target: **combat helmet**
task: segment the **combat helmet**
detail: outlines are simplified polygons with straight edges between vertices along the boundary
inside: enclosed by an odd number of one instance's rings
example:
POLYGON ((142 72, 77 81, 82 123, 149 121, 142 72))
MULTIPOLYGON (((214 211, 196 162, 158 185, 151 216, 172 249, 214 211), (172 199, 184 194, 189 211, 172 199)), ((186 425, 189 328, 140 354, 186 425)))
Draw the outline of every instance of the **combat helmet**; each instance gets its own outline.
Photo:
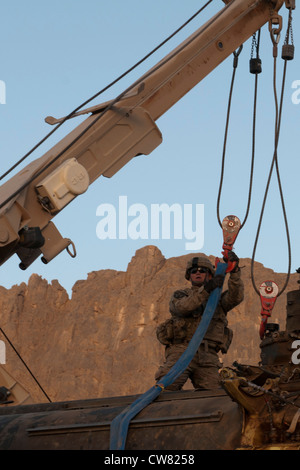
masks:
POLYGON ((190 270, 194 267, 205 267, 209 269, 210 273, 214 276, 215 272, 213 264, 210 262, 209 258, 204 255, 200 255, 202 256, 195 257, 188 261, 186 268, 185 277, 188 281, 190 278, 190 270))

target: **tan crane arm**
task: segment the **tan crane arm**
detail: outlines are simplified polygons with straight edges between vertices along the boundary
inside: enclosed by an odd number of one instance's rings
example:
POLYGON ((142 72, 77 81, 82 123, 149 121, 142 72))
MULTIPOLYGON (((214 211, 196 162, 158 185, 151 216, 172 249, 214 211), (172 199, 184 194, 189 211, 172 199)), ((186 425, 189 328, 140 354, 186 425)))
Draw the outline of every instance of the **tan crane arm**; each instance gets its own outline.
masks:
MULTIPOLYGON (((68 247, 73 242, 62 237, 51 220, 59 212, 64 208, 77 196, 85 192, 91 183, 101 176, 111 177, 135 156, 143 154, 148 155, 162 142, 162 136, 155 122, 161 116, 269 20, 282 6, 285 0, 230 0, 218 13, 135 83, 130 88, 121 99, 102 104, 81 112, 91 112, 90 116, 44 155, 30 164, 0 187, 0 265, 16 253, 21 260, 20 267, 25 270, 40 254, 45 264, 66 248, 72 254, 68 247)), ((54 123, 53 118, 48 118, 47 122, 54 123)))

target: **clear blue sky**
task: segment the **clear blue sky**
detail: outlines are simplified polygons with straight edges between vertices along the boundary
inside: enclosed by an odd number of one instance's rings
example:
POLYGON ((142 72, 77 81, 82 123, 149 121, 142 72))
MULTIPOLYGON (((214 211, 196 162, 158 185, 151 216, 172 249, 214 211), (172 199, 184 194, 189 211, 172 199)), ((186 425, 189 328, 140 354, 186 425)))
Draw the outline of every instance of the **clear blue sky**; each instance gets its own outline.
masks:
MULTIPOLYGON (((50 2, 12 0, 1 5, 1 65, 0 80, 5 83, 6 104, 0 104, 1 175, 52 129, 43 121, 47 115, 64 116, 137 62, 199 9, 200 1, 156 0, 150 3, 134 0, 105 2, 101 0, 54 0, 50 2)), ((232 56, 156 122, 163 135, 163 143, 149 156, 134 159, 111 179, 101 178, 53 220, 64 237, 71 238, 76 245, 77 257, 73 260, 65 251, 45 267, 39 259, 25 272, 18 268, 19 260, 16 255, 1 267, 0 284, 7 288, 27 280, 33 272, 48 280, 57 279, 69 292, 76 281, 87 277, 88 272, 104 269, 125 270, 137 248, 150 244, 157 245, 166 258, 187 254, 186 239, 152 239, 150 229, 148 239, 99 239, 95 230, 101 218, 96 211, 101 204, 111 204, 118 214, 119 196, 126 197, 128 206, 133 211, 139 207, 150 211, 153 204, 178 204, 183 211, 185 203, 195 209, 197 205, 204 205, 204 244, 200 252, 221 256, 222 234, 217 221, 216 210, 227 102, 232 70, 232 56)), ((221 218, 233 213, 243 220, 247 201, 250 163, 253 90, 253 76, 248 73, 251 40, 245 44, 239 63, 233 100, 221 210, 221 218)), ((266 25, 262 32, 261 52, 263 71, 259 83, 256 159, 252 203, 248 220, 234 246, 238 256, 251 258, 265 188, 273 153, 274 131, 274 102, 272 88, 272 46, 266 25)), ((286 85, 283 117, 278 156, 292 245, 292 272, 300 266, 298 189, 300 169, 299 148, 300 104, 292 103, 293 83, 300 79, 299 55, 299 9, 294 12, 295 60, 289 64, 286 85)), ((287 244, 276 177, 274 173, 255 259, 278 272, 286 272, 288 264, 287 244)), ((115 97, 193 32, 224 5, 221 0, 214 0, 213 4, 155 56, 91 105, 97 104, 115 97)), ((81 121, 74 120, 62 128, 44 145, 29 158, 28 163, 44 153, 81 121)), ((283 61, 278 59, 278 90, 281 82, 283 61)), ((283 7, 285 33, 287 13, 283 7)), ((128 223, 135 219, 128 214, 128 223)), ((283 32, 279 50, 285 37, 283 32)))

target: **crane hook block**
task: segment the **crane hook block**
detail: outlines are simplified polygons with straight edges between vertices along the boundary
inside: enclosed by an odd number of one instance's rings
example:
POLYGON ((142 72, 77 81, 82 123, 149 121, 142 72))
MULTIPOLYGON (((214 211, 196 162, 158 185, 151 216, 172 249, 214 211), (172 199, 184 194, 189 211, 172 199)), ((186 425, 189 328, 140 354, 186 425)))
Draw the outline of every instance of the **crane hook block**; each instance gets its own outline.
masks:
MULTIPOLYGON (((236 263, 228 260, 228 252, 233 250, 233 245, 238 235, 241 225, 239 218, 233 215, 229 215, 223 219, 222 223, 223 239, 223 245, 222 247, 224 251, 222 253, 224 260, 228 265, 226 272, 227 273, 231 271, 235 268, 236 263)), ((217 267, 220 260, 216 258, 215 262, 217 267)))
POLYGON ((274 306, 277 299, 279 289, 276 283, 272 281, 265 281, 260 285, 259 291, 261 302, 261 314, 262 318, 260 328, 260 338, 263 339, 266 329, 268 319, 271 315, 274 306))
POLYGON ((223 248, 224 252, 222 253, 225 259, 227 259, 228 255, 228 251, 230 251, 233 249, 233 245, 238 235, 241 225, 239 218, 233 215, 228 215, 230 216, 225 217, 222 222, 223 240, 223 248))

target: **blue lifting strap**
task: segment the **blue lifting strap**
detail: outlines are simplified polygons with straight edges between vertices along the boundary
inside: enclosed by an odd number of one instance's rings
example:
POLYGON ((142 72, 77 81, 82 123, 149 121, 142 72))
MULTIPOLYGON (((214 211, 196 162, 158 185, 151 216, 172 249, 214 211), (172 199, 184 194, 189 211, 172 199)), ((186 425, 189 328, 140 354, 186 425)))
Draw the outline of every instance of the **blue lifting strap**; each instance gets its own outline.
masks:
MULTIPOLYGON (((165 388, 172 384, 185 370, 191 362, 199 347, 205 335, 216 309, 221 296, 222 288, 215 288, 210 295, 200 323, 187 348, 177 362, 163 378, 155 385, 142 395, 112 420, 110 428, 110 450, 124 450, 125 448, 128 429, 131 419, 135 417, 138 413, 153 401, 161 392, 165 388)), ((227 267, 227 263, 218 263, 216 271, 216 275, 225 275, 227 267)))

